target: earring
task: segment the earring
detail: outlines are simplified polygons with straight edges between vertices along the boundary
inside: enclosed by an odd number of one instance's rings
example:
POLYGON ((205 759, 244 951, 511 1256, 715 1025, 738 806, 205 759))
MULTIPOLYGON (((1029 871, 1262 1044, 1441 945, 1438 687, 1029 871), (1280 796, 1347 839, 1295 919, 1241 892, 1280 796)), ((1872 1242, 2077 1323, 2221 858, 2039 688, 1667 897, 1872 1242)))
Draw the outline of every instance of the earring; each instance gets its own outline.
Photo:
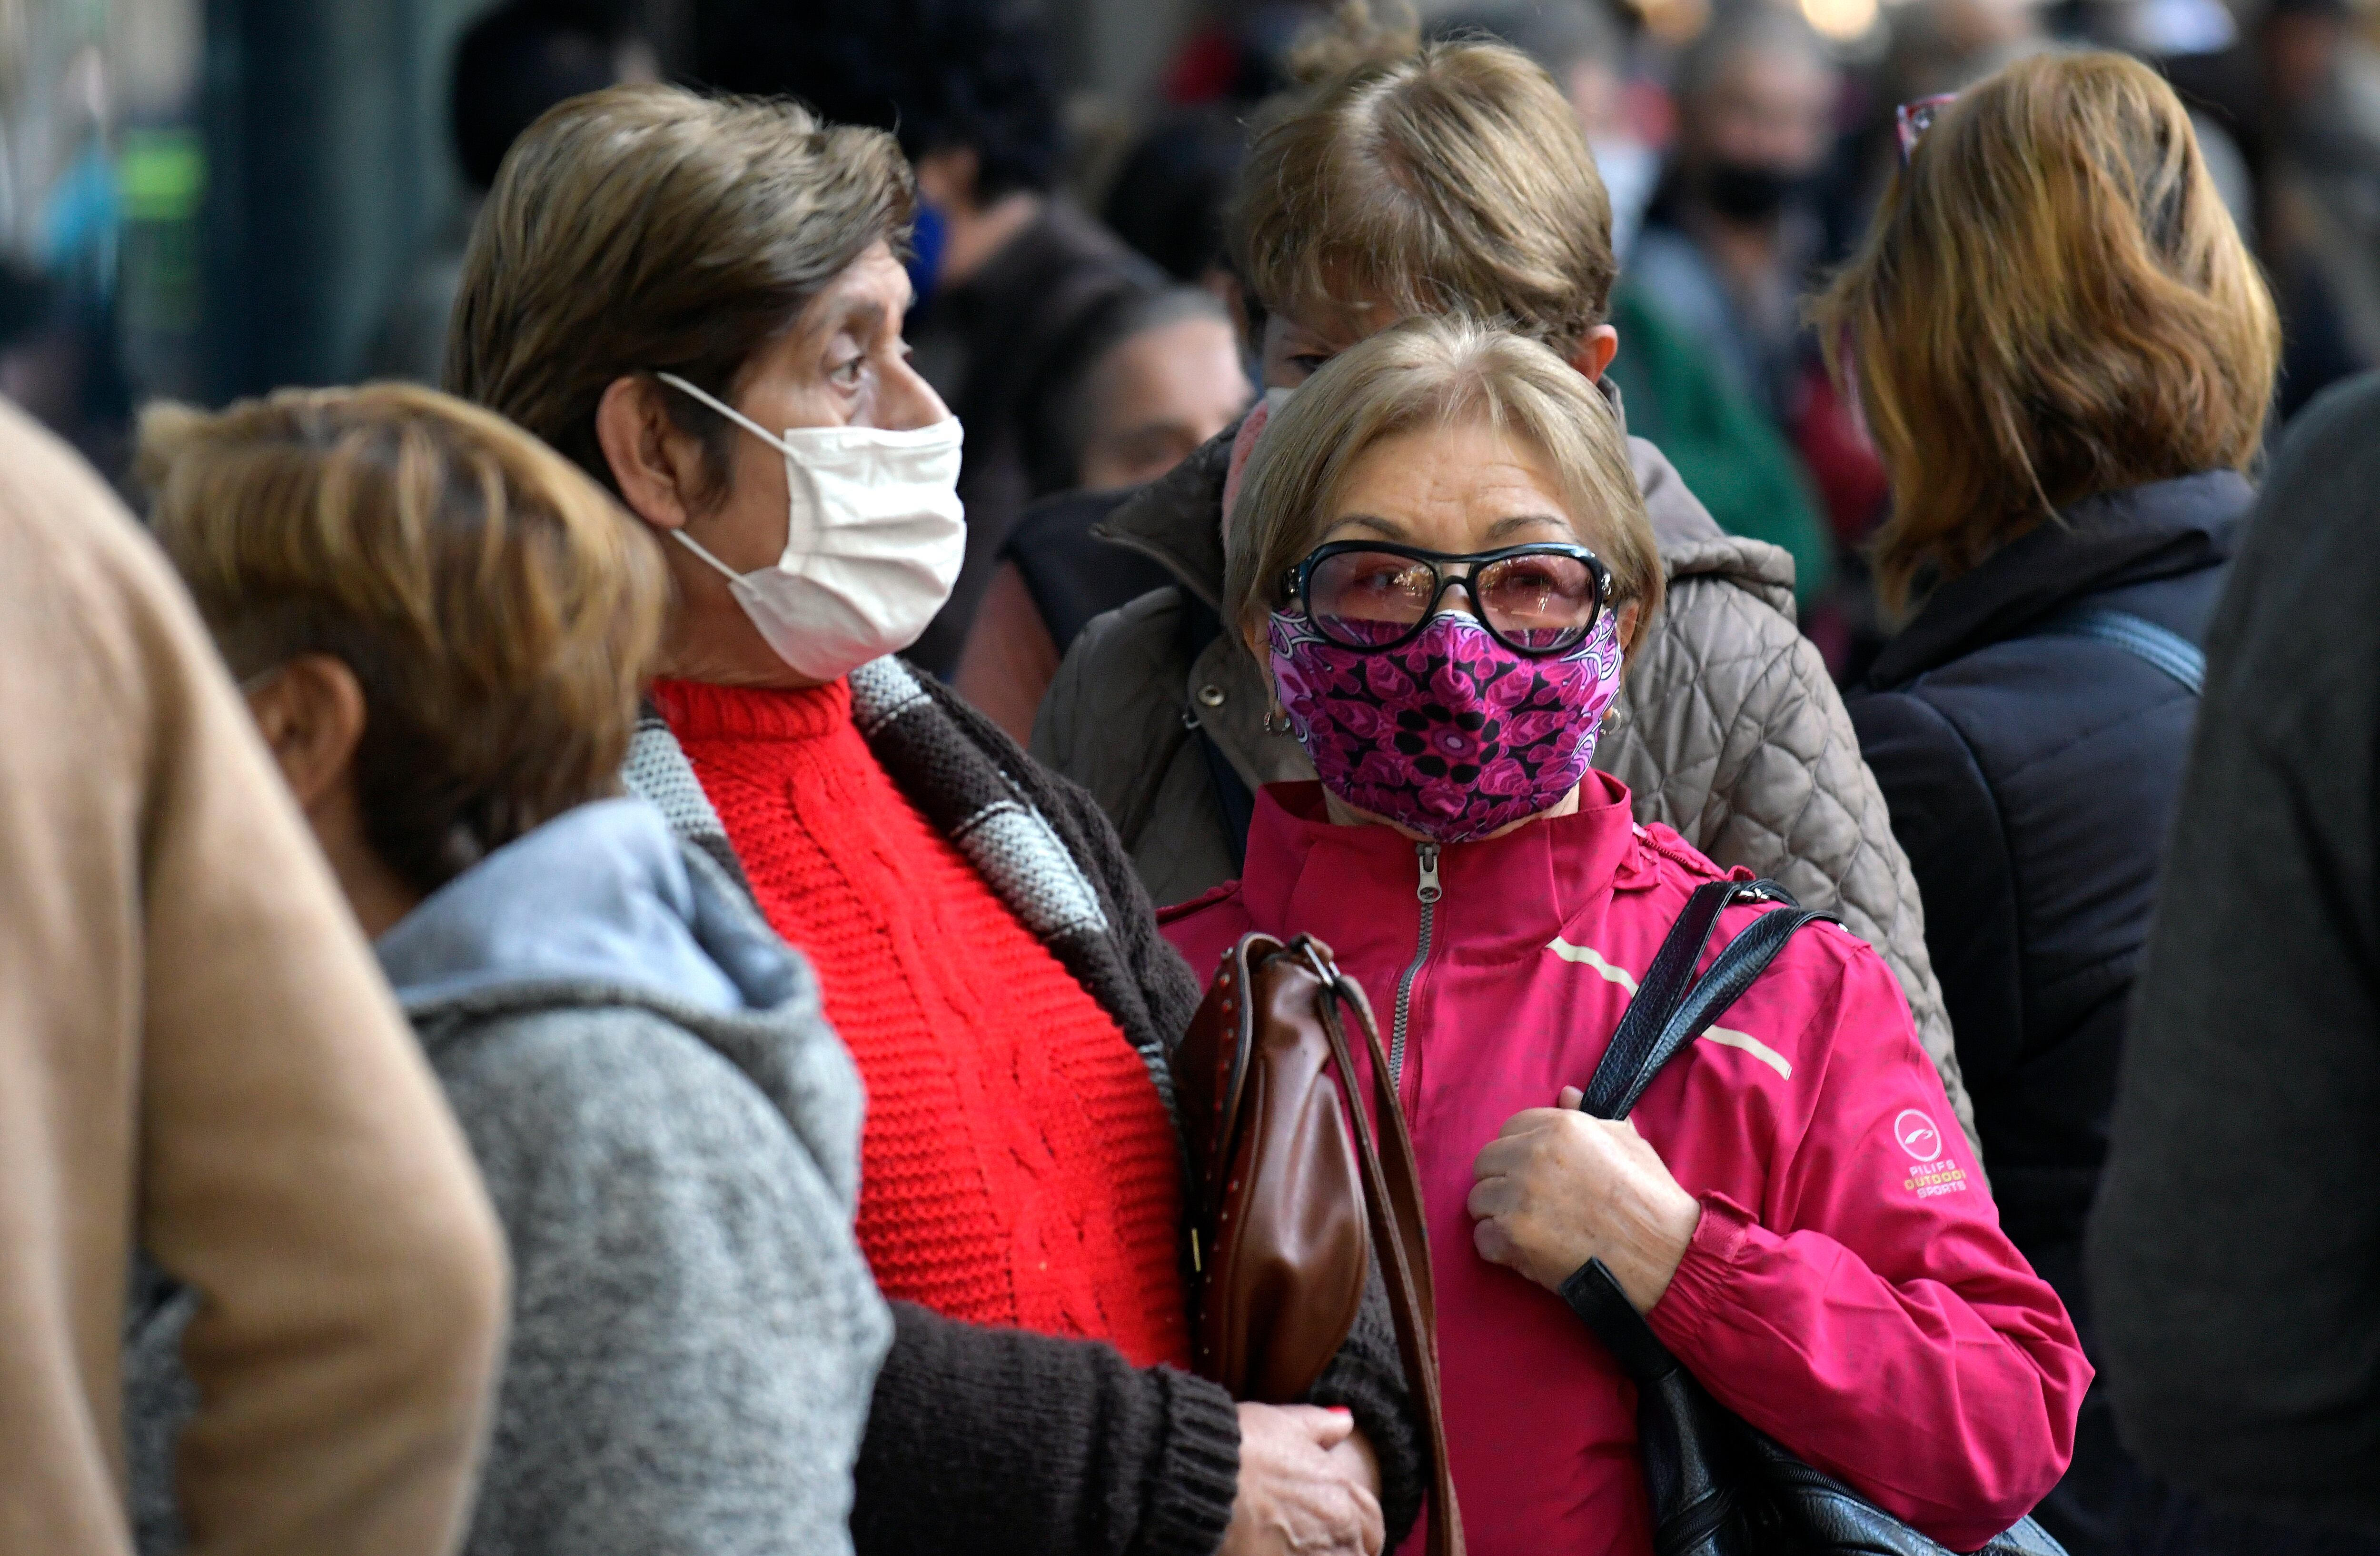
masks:
POLYGON ((1285 711, 1276 701, 1268 710, 1261 722, 1262 728, 1269 733, 1276 735, 1287 735, 1293 733, 1292 726, 1285 711))

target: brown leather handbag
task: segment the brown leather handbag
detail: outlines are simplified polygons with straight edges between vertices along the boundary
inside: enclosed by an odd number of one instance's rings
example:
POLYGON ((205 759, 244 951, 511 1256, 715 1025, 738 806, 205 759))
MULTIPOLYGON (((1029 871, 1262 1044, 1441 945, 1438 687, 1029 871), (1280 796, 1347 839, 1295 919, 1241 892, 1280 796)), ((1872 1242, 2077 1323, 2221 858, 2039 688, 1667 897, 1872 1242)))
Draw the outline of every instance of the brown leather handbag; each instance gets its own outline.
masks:
POLYGON ((1417 1167, 1374 1015, 1361 987, 1337 969, 1330 947, 1307 935, 1288 942, 1249 933, 1227 954, 1175 1056, 1173 1070, 1193 1167, 1194 1361, 1198 1371, 1246 1402, 1293 1404, 1313 1386, 1352 1331, 1374 1250, 1388 1289, 1405 1378, 1425 1422, 1433 1469, 1428 1544, 1431 1556, 1461 1556, 1464 1543, 1445 1449, 1435 1334, 1434 1296, 1417 1167), (1354 1089, 1355 1070, 1340 1009, 1353 1010, 1367 1044, 1381 1141, 1354 1089))

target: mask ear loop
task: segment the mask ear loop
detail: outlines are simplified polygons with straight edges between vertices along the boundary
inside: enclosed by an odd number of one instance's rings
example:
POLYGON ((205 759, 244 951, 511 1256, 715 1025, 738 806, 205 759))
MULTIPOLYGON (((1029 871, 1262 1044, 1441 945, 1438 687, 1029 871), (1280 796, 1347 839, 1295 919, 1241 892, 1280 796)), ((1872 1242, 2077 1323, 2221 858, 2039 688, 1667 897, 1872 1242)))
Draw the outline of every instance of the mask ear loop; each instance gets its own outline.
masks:
MULTIPOLYGON (((790 461, 795 460, 793 453, 779 437, 770 433, 743 413, 676 374, 656 370, 654 376, 661 381, 682 391, 760 438, 790 461)), ((671 536, 732 583, 740 583, 745 577, 725 564, 691 537, 683 526, 670 531, 671 536)))
POLYGON ((768 432, 749 418, 723 401, 674 373, 657 371, 654 377, 680 390, 746 429, 788 458, 795 458, 794 452, 778 435, 768 432))

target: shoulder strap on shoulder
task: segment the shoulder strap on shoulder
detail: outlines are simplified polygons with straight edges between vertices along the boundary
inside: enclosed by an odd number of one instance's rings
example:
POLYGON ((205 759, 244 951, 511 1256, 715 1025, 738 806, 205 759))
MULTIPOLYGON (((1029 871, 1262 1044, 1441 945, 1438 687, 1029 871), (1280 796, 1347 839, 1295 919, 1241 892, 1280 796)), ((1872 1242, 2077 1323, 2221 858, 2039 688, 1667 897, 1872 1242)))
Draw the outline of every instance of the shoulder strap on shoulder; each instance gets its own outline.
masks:
POLYGON ((1613 1034, 1609 1046, 1586 1088, 1581 1109, 1600 1117, 1617 1118, 1625 1111, 1617 1104, 1647 1063, 1670 1015, 1687 995, 1704 949, 1721 910, 1733 901, 1742 882, 1722 880, 1699 886, 1666 937, 1613 1034))
POLYGON ((2137 614, 2107 607, 2085 605, 2058 615, 2044 625, 2033 636, 2078 638, 2106 643, 2130 653, 2165 673, 2195 695, 2203 694, 2206 667, 2204 650, 2181 635, 2137 614))
POLYGON ((1586 1088, 1579 1107, 1596 1116, 1613 1120, 1626 1116, 1662 1068, 1713 1024, 1755 981, 1800 929, 1816 920, 1838 921, 1832 913, 1799 907, 1780 885, 1765 881, 1720 881, 1698 887, 1655 958, 1586 1088), (1761 916, 1730 942, 1698 980, 1693 974, 1720 911, 1740 902, 1771 902, 1781 906, 1761 916))

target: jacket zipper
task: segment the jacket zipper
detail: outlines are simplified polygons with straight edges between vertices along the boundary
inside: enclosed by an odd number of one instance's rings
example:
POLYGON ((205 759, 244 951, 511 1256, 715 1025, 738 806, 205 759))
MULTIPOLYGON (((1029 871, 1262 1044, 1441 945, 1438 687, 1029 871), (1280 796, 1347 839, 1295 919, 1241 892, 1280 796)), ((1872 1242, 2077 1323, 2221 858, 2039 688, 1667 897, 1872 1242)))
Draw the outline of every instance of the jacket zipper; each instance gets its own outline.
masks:
POLYGON ((1394 1007, 1389 1063, 1392 1088, 1400 1084, 1405 1052, 1412 990, 1429 955, 1432 946, 1435 909, 1442 894, 1439 869, 1439 845, 1434 841, 1415 844, 1418 870, 1416 896, 1421 907, 1415 955, 1400 979, 1394 1007))

